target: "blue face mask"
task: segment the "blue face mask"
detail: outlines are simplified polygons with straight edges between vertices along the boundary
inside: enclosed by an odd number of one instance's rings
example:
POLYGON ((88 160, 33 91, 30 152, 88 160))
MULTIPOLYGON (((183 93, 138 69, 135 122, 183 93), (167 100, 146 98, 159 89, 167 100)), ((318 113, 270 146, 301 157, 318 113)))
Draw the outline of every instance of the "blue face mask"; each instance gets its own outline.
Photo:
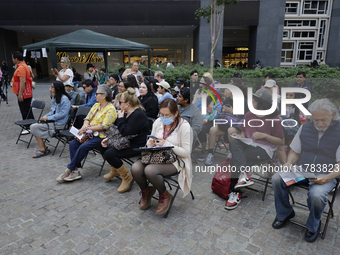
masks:
POLYGON ((72 90, 68 92, 66 89, 66 91, 69 95, 72 91, 72 90))
POLYGON ((171 117, 166 117, 160 116, 160 118, 163 124, 165 125, 169 125, 173 123, 174 121, 175 120, 171 117))

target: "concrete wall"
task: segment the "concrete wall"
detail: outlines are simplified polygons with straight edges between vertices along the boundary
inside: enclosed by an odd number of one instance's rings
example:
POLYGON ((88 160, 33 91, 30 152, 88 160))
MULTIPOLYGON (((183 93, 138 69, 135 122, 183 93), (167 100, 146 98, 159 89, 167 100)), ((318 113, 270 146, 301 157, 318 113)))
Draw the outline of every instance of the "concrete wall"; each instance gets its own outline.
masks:
POLYGON ((12 70, 13 72, 12 67, 13 63, 12 62, 11 52, 19 50, 18 43, 17 34, 16 32, 0 28, 0 63, 5 60, 11 72, 12 70))
POLYGON ((333 6, 331 15, 330 26, 328 42, 326 58, 326 64, 332 67, 340 67, 340 46, 339 48, 340 42, 340 1, 336 0, 333 1, 333 6))
MULTIPOLYGON (((257 28, 256 45, 256 59, 260 60, 264 67, 268 66, 275 67, 280 67, 280 61, 282 44, 284 17, 285 0, 260 0, 259 23, 257 28)), ((249 62, 249 66, 253 65, 254 63, 249 62)))

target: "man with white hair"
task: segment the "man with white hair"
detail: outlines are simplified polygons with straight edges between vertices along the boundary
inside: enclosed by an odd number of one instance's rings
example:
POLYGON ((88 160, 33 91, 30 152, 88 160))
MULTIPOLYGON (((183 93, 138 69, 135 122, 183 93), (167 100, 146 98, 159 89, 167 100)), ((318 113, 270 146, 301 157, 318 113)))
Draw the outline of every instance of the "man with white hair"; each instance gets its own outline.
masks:
POLYGON ((163 82, 164 81, 165 81, 163 72, 161 71, 156 71, 154 75, 154 80, 155 78, 158 82, 159 83, 163 82))
MULTIPOLYGON (((312 115, 312 122, 308 122, 301 126, 290 145, 291 149, 288 156, 287 165, 289 167, 295 164, 300 167, 305 171, 314 172, 316 179, 305 179, 301 181, 309 184, 309 189, 307 201, 310 212, 306 225, 307 229, 305 236, 306 242, 314 242, 319 235, 321 223, 321 216, 328 201, 328 193, 336 186, 336 179, 340 174, 339 170, 340 164, 340 128, 339 115, 336 107, 327 99, 318 99, 310 105, 309 110, 312 115)), ((289 202, 289 191, 287 186, 277 172, 272 178, 272 185, 274 190, 275 206, 277 215, 272 225, 273 228, 278 229, 283 227, 289 219, 294 217, 295 213, 289 202)))

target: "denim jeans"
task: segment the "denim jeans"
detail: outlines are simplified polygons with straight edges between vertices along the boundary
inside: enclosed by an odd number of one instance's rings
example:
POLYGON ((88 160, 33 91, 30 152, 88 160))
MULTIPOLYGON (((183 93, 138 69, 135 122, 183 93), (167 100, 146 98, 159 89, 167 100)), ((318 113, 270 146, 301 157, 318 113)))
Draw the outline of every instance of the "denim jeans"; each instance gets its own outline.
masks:
POLYGON ((97 142, 102 139, 98 137, 93 137, 93 138, 89 140, 82 144, 80 143, 75 139, 70 142, 69 147, 71 161, 67 168, 71 170, 75 170, 76 166, 77 168, 81 167, 81 162, 85 157, 90 150, 97 147, 97 142))
MULTIPOLYGON (((309 216, 307 220, 306 226, 309 231, 315 233, 318 229, 322 214, 328 202, 328 193, 335 187, 336 183, 336 179, 332 179, 331 181, 322 185, 316 184, 307 180, 300 181, 309 183, 309 188, 307 201, 308 207, 310 211, 309 216)), ((277 215, 277 219, 281 221, 289 216, 293 209, 289 201, 289 195, 288 188, 278 173, 276 173, 271 180, 274 192, 275 204, 276 211, 277 215)))

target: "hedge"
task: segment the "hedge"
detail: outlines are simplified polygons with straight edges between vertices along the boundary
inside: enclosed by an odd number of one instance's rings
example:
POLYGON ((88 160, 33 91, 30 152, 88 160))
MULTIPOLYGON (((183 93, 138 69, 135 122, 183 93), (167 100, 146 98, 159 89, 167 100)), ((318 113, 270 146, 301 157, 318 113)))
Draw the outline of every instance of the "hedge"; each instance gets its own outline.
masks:
MULTIPOLYGON (((312 100, 327 97, 335 103, 340 105, 340 68, 331 68, 326 65, 324 65, 317 68, 312 68, 305 66, 287 68, 269 67, 254 70, 250 69, 240 70, 236 68, 215 68, 213 75, 214 79, 219 81, 222 83, 229 83, 231 77, 233 77, 234 73, 241 73, 244 84, 248 87, 253 87, 254 91, 262 86, 264 82, 264 76, 269 73, 271 73, 275 75, 277 83, 280 87, 284 87, 289 86, 289 84, 295 81, 296 74, 300 71, 302 71, 306 73, 308 81, 313 85, 312 100)), ((183 78, 190 81, 190 72, 193 70, 197 70, 200 78, 205 72, 209 72, 209 67, 197 65, 181 65, 171 68, 166 69, 164 66, 157 67, 155 66, 151 66, 152 74, 158 70, 163 71, 165 80, 173 87, 174 84, 177 78, 183 78)), ((118 65, 113 68, 109 66, 109 73, 119 73, 118 70, 121 66, 118 65)), ((142 72, 148 69, 141 65, 138 69, 142 72)))

